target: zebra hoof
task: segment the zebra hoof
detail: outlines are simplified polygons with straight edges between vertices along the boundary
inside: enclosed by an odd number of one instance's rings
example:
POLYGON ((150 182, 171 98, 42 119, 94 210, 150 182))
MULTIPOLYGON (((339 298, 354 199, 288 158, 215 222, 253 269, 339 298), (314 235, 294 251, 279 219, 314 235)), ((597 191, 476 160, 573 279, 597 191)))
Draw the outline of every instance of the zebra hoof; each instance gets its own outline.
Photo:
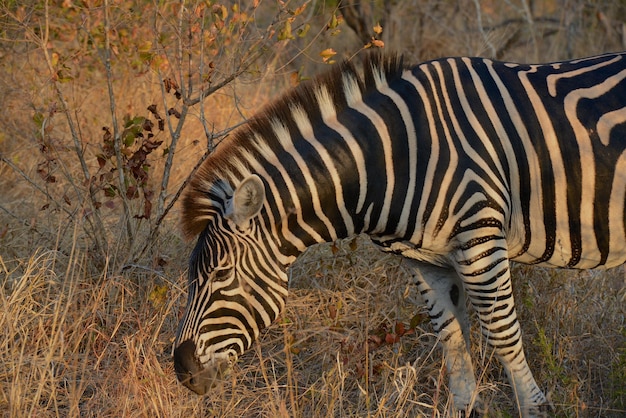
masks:
POLYGON ((538 405, 530 409, 529 413, 528 415, 532 417, 543 418, 547 418, 551 414, 555 412, 554 407, 551 403, 543 403, 545 404, 538 405))
POLYGON ((466 411, 459 411, 459 412, 456 416, 460 418, 479 418, 484 416, 486 415, 482 412, 476 409, 473 409, 468 412, 466 411))
POLYGON ((459 416, 463 418, 478 418, 487 416, 488 410, 484 408, 482 403, 480 399, 477 399, 474 404, 471 410, 465 410, 460 412, 459 416))
POLYGON ((533 406, 529 408, 526 415, 523 416, 541 418, 547 418, 555 412, 555 407, 549 402, 547 402, 542 404, 533 406))

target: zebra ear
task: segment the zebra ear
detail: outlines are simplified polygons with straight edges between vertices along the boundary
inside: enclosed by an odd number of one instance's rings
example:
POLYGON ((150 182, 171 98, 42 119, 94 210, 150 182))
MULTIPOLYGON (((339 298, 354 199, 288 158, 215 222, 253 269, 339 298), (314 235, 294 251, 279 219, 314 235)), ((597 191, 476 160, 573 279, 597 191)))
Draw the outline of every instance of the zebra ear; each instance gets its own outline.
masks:
POLYGON ((235 191, 233 196, 228 203, 228 208, 226 217, 234 222, 239 228, 245 228, 250 219, 259 213, 265 201, 265 186, 259 176, 255 175, 251 175, 242 181, 235 191))

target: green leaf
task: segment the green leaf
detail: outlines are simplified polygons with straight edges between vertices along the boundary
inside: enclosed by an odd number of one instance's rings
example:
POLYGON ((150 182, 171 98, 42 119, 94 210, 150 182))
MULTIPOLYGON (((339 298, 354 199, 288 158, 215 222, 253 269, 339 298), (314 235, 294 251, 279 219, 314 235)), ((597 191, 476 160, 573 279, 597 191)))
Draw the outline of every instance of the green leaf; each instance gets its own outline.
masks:
POLYGON ((136 137, 136 136, 131 130, 124 135, 124 141, 123 141, 125 146, 128 147, 132 146, 134 144, 136 137))
POLYGON ((33 116, 33 120, 39 129, 40 128, 41 128, 45 119, 44 115, 40 112, 36 112, 33 116))
POLYGON ((104 190, 105 196, 110 197, 115 197, 116 193, 116 191, 115 186, 111 185, 108 185, 110 186, 104 188, 104 190))
POLYGON ((306 36, 310 29, 310 24, 305 24, 304 26, 297 31, 298 37, 302 38, 306 36))
POLYGON ((278 36, 278 40, 280 41, 285 40, 295 39, 295 38, 292 33, 291 24, 290 20, 287 20, 283 29, 279 32, 278 36))
POLYGON ((168 298, 169 286, 166 284, 162 285, 155 285, 153 289, 149 292, 148 298, 151 303, 153 307, 157 309, 161 307, 167 302, 168 298))

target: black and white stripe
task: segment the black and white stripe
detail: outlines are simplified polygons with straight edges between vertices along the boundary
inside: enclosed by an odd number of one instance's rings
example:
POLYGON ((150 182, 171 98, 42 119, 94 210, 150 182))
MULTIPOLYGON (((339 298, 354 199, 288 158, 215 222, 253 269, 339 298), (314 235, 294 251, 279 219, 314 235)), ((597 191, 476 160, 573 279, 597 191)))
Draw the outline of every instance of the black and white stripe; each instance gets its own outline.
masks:
POLYGON ((187 311, 179 330, 175 360, 179 377, 196 392, 204 392, 280 313, 287 293, 287 267, 309 246, 365 232, 385 250, 405 257, 429 309, 435 327, 441 335, 457 409, 471 409, 476 385, 467 346, 467 321, 463 298, 466 294, 478 314, 484 335, 507 371, 524 415, 533 415, 546 401, 525 360, 511 289, 510 261, 554 267, 587 268, 618 266, 626 261, 626 54, 608 54, 579 60, 541 65, 512 64, 479 58, 446 58, 406 68, 400 59, 372 54, 364 62, 362 75, 349 62, 338 66, 327 74, 300 86, 268 106, 211 155, 194 179, 184 203, 183 226, 189 236, 201 235, 190 264, 190 291, 187 311))

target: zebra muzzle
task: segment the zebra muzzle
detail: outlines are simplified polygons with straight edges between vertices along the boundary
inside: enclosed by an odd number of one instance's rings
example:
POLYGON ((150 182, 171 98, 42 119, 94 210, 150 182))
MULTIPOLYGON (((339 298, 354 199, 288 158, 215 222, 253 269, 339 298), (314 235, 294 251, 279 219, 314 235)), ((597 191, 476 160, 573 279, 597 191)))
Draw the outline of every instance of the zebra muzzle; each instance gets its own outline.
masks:
POLYGON ((174 351, 174 367, 179 381, 190 390, 200 395, 204 395, 220 381, 229 366, 227 361, 217 363, 213 365, 203 366, 195 354, 196 346, 194 342, 190 340, 186 340, 177 347, 174 351))

